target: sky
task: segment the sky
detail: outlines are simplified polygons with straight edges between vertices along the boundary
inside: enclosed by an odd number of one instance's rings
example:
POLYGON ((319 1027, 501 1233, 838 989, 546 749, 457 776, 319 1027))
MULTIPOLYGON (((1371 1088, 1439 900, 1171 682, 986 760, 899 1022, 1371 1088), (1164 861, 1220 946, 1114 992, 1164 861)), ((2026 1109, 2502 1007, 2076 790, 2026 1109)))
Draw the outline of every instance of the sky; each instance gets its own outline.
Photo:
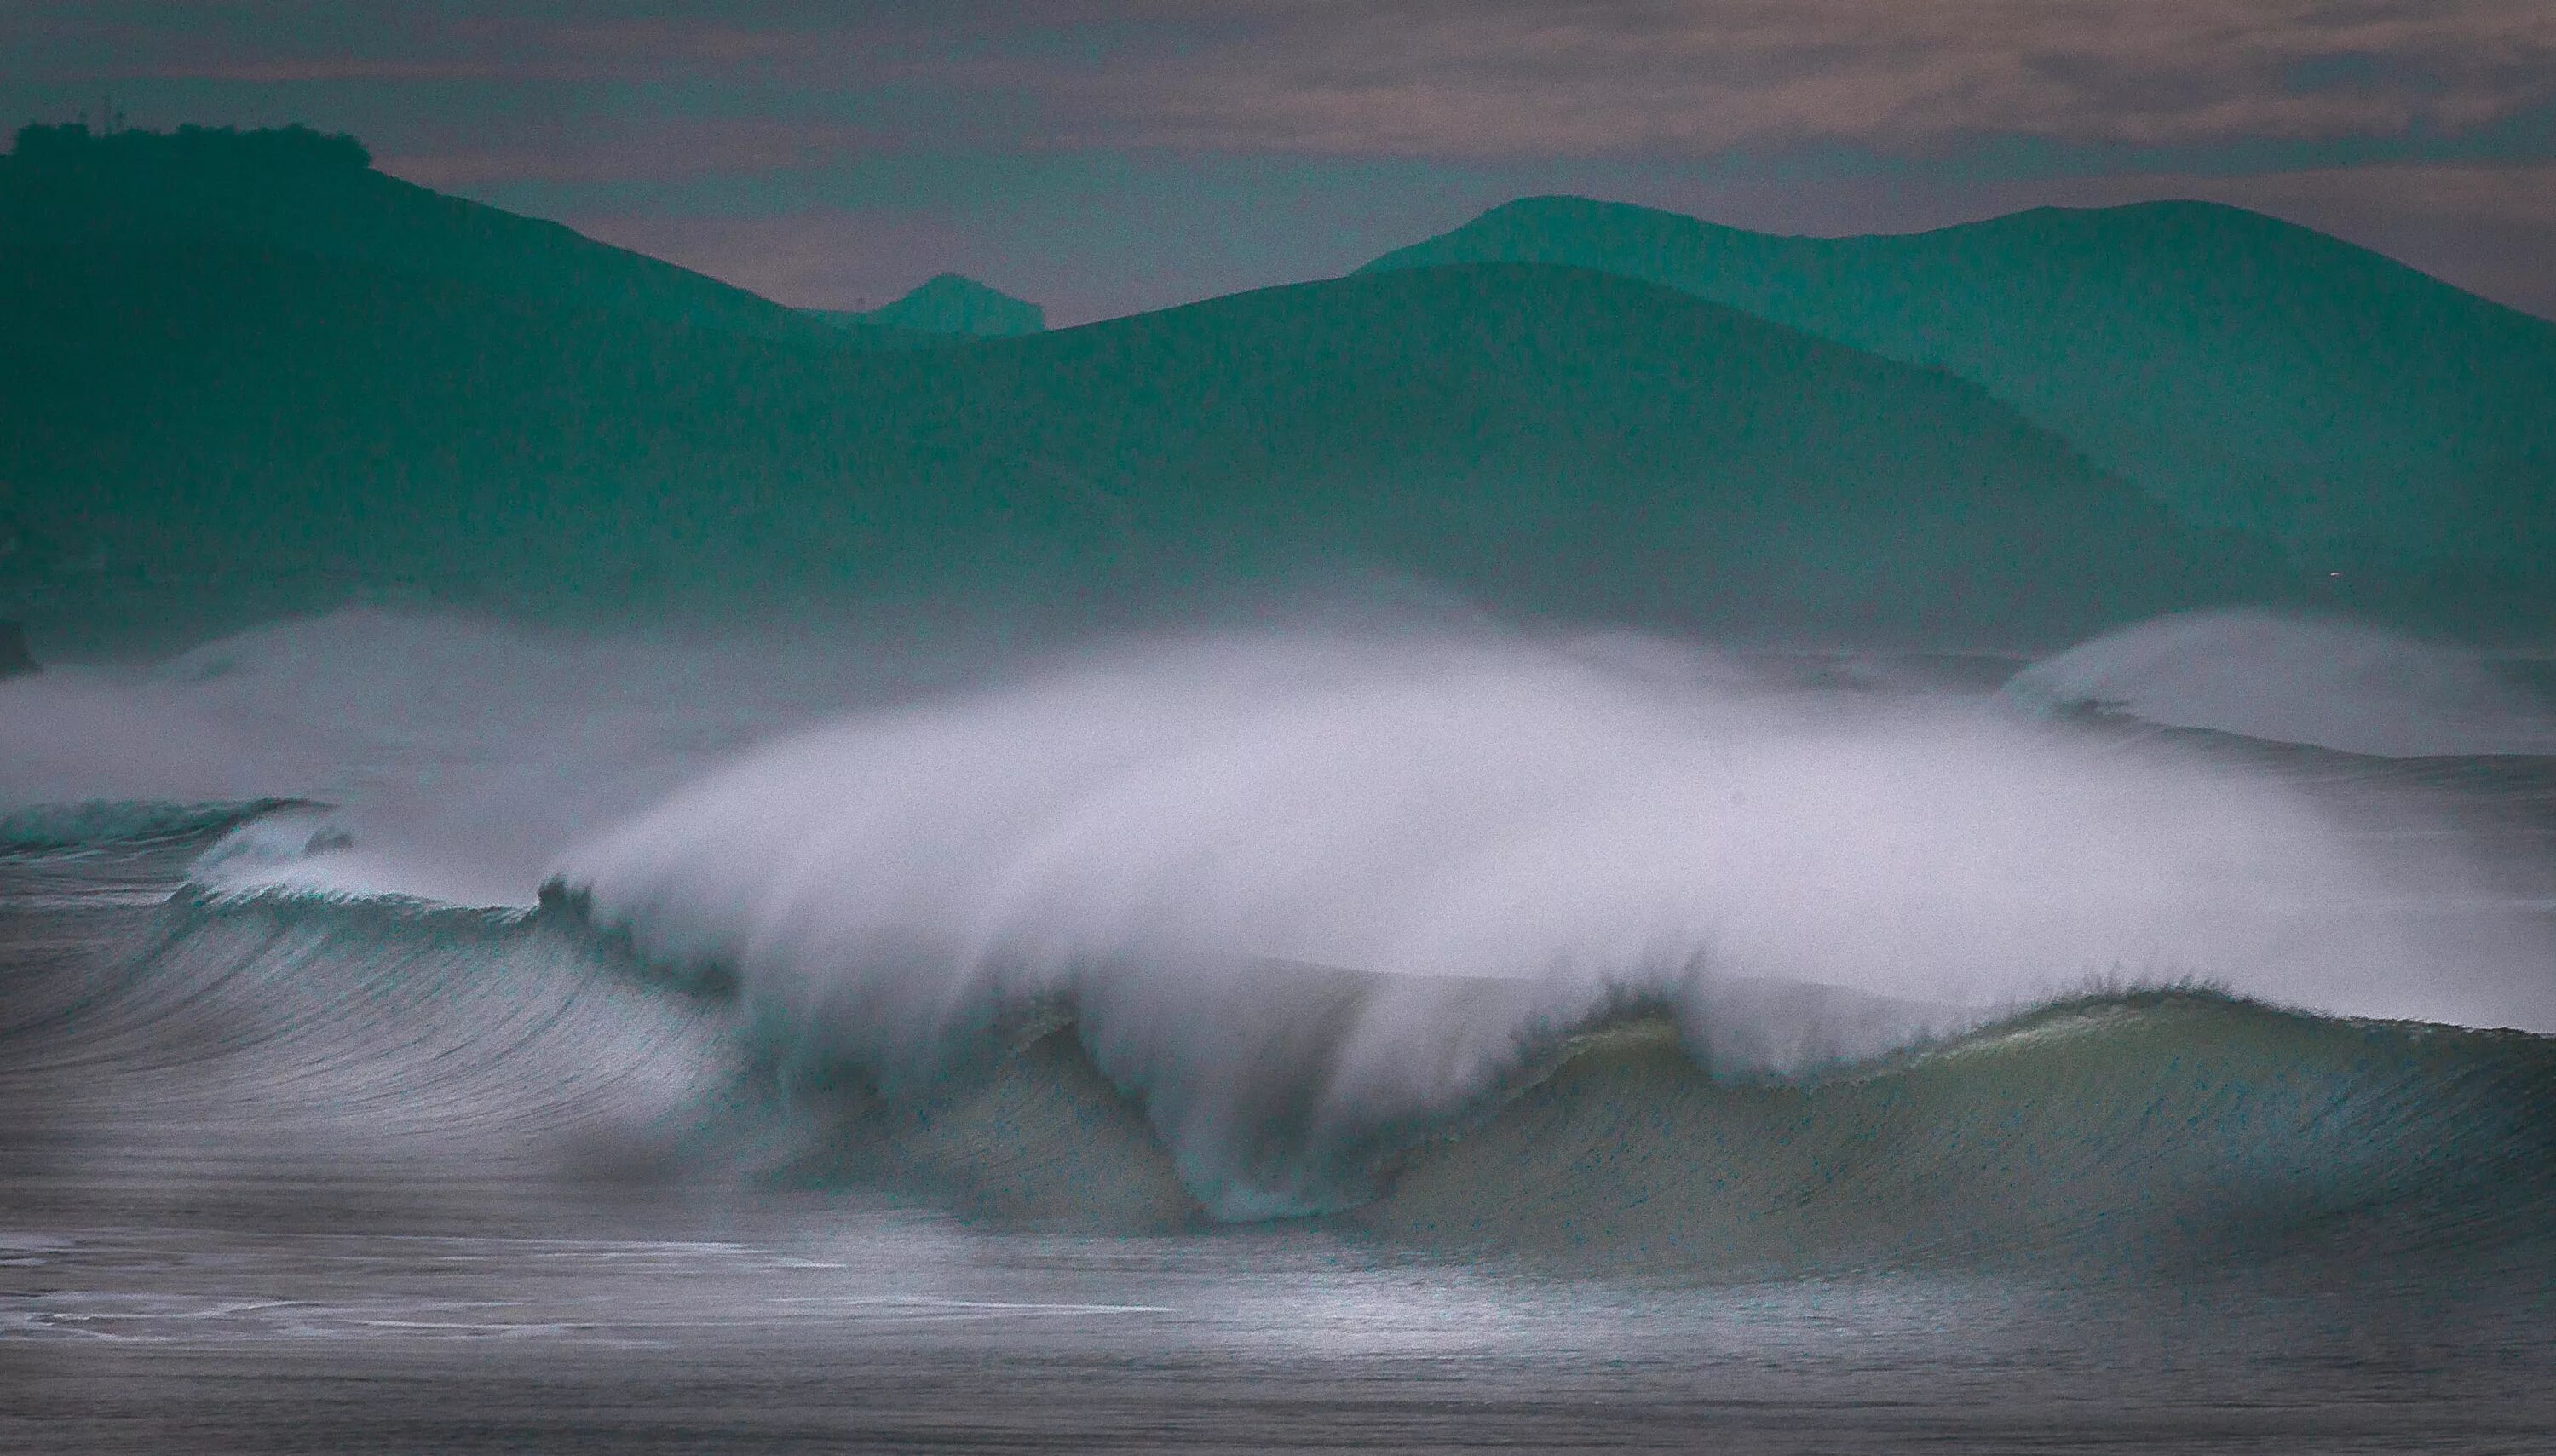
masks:
POLYGON ((2254 207, 2366 244, 2486 296, 2556 319, 2556 0, 1020 0, 1016 4, 346 0, 330 4, 0 0, 0 123, 96 119, 107 96, 133 126, 305 123, 364 139, 382 170, 673 260, 797 306, 873 307, 948 269, 1041 303, 1063 325, 1343 271, 1518 196, 1564 192, 1657 205, 1743 227, 1820 234, 1918 230, 2033 206, 2200 197, 2254 207))

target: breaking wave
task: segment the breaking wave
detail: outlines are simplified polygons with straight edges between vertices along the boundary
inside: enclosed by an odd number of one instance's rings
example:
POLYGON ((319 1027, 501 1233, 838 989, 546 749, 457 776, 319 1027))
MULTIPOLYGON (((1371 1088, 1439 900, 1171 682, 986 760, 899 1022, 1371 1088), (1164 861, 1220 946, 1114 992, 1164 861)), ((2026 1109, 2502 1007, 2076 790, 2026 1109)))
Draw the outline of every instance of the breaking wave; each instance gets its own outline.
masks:
MULTIPOLYGON (((1375 1135, 1353 1153, 1359 1193, 1333 1216, 1397 1244, 1666 1275, 1730 1275, 1977 1258, 2207 1259, 2312 1247, 2356 1254, 2505 1247, 2556 1235, 2556 1037, 2313 1016, 2195 989, 2077 995, 1971 1031, 1790 1077, 1728 1076, 1697 1042, 1691 1013, 1629 1001, 1519 1033, 1468 1100, 1375 1135)), ((162 1171, 177 1161, 229 1178, 280 1166, 384 1166, 411 1180, 568 1180, 883 1192, 967 1214, 1125 1231, 1178 1229, 1240 1213, 1199 1182, 1151 1110, 1159 1090, 1112 1075, 1113 1037, 1083 1007, 1060 1001, 1002 1027, 972 1064, 896 1093, 854 1065, 793 1057, 732 991, 669 987, 560 902, 526 915, 465 912, 306 897, 210 898, 185 891, 156 911, 121 972, 19 996, 0 1032, 0 1081, 23 1114, 96 1112, 85 1132, 162 1171)), ((1263 1084, 1260 1131, 1275 1149, 1355 1033, 1341 1008, 1397 990, 1388 976, 1302 973, 1261 984, 1260 1048, 1301 1081, 1263 1084)))
POLYGON ((2210 1248, 2324 1221, 2434 1247, 2546 1232, 2550 1072, 2545 1039, 2417 1023, 2556 1027, 2545 893, 2476 855, 2439 783, 2369 779, 2347 760, 2284 761, 2059 717, 1919 672, 1704 652, 1646 639, 1451 630, 1234 631, 1150 639, 888 691, 847 687, 838 655, 539 638, 494 625, 365 613, 271 629, 159 669, 10 685, 8 729, 52 756, 19 774, 0 883, 51 886, 7 914, 71 916, 113 862, 151 862, 167 897, 98 896, 101 953, 15 977, 3 1074, 33 1126, 183 1156, 359 1162, 676 1185, 864 1187, 993 1215, 1140 1227, 1324 1215, 1416 1243, 1721 1267, 1936 1257, 2005 1247, 2210 1248), (475 686, 375 695, 386 678, 458 671, 475 686))
POLYGON ((2211 729, 2257 738, 2387 757, 2556 753, 2556 708, 2478 652, 2355 623, 2251 608, 2176 613, 2110 632, 2022 670, 2005 689, 2014 700, 2041 710, 2113 712, 2161 726, 2211 729))
POLYGON ((1280 642, 1215 638, 1111 655, 997 688, 850 719, 750 753, 565 855, 558 886, 649 960, 718 976, 798 1058, 856 1066, 894 1094, 982 1058, 987 1037, 1040 1004, 1070 1002, 1100 1070, 1139 1095, 1191 1187, 1223 1216, 1322 1211, 1366 1196, 1353 1168, 1377 1141, 1470 1105, 1517 1065, 1522 1046, 1630 1002, 1662 1006, 1721 1075, 1796 1074, 1961 1026, 2106 977, 2136 983, 2190 979, 2330 1009, 2477 1021, 2542 1014, 2544 926, 2523 912, 2427 900, 2464 883, 2459 865, 2418 842, 2355 838, 2284 782, 2173 749, 2052 731, 1981 701, 1788 694, 1724 660, 1629 643, 1280 642))

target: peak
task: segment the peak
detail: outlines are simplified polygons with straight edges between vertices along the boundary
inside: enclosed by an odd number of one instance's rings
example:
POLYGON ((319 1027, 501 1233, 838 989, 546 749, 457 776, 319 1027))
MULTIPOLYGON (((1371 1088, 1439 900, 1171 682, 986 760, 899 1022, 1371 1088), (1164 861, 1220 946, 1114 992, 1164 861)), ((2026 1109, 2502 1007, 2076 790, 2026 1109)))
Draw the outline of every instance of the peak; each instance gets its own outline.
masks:
POLYGON ((1491 259, 1533 259, 1651 277, 1664 256, 1725 246, 1742 239, 1778 240, 1655 207, 1570 195, 1546 195, 1519 199, 1494 206, 1450 231, 1379 257, 1359 271, 1378 272, 1491 259))
POLYGON ((1695 220, 1666 210, 1641 204, 1596 199, 1578 195, 1559 194, 1523 197, 1487 209, 1481 216, 1573 214, 1591 214, 1607 216, 1672 218, 1683 221, 1695 220))
POLYGON ((1642 204, 1594 199, 1575 195, 1548 195, 1519 199, 1488 209, 1466 225, 1467 229, 1524 225, 1547 229, 1570 228, 1616 232, 1672 230, 1687 233, 1725 233, 1738 230, 1665 209, 1642 204))
MULTIPOLYGON (((2314 231, 2241 206, 2199 199, 2169 199, 2091 206, 2045 205, 1908 234, 1872 234, 1876 237, 1954 235, 1984 230, 2028 233, 2061 230, 2086 234, 2206 233, 2266 237, 2310 234, 2314 231)), ((1489 208, 1443 237, 1528 229, 1551 241, 1596 240, 1602 236, 1778 238, 1784 235, 1739 228, 1645 204, 1598 199, 1572 194, 1523 197, 1489 208)))
POLYGON ((864 316, 875 323, 927 333, 1001 336, 1040 332, 1046 328, 1043 308, 961 275, 942 272, 890 304, 864 316))
POLYGON ((2309 231, 2269 215, 2233 204, 2193 199, 2160 199, 2121 203, 2087 206, 2042 205, 1963 226, 2031 222, 2089 224, 2122 227, 2199 226, 2260 230, 2309 231))
POLYGON ((2045 205, 1931 230, 1914 236, 1992 232, 2050 235, 2065 234, 2092 238, 2180 237, 2322 239, 2335 242, 2325 233, 2236 204, 2189 199, 2164 199, 2092 206, 2045 205))

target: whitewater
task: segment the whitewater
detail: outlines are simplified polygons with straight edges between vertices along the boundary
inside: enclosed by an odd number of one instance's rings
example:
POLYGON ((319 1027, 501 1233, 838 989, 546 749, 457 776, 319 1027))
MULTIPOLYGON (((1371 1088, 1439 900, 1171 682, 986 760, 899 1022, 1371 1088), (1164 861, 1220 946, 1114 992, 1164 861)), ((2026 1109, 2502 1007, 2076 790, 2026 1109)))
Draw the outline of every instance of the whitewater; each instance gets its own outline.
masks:
MULTIPOLYGON (((362 608, 261 626, 155 662, 56 666, 0 685, 0 1091, 7 1103, 0 1341, 310 1349, 315 1379, 426 1340, 538 1342, 540 1379, 628 1390, 631 1370, 865 1351, 858 1398, 945 1429, 929 1374, 954 1358, 1243 1370, 1229 1393, 1335 1412, 1374 1359, 1444 1361, 1586 1413, 1594 1379, 1671 1412, 1704 1362, 1783 1409, 1837 1391, 1837 1439, 1922 1439, 1943 1392, 2006 1370, 2018 1409, 2104 1399, 2333 1402, 2344 1354, 2267 1374, 2264 1352, 2324 1349, 2338 1296, 2451 1349, 2472 1427, 2356 1414, 2326 1434, 2418 1431, 2483 1450, 2537 1419, 2556 1155, 2556 731, 2532 666, 2340 622, 2236 610, 2160 619, 2035 659, 1715 647, 1644 634, 1521 629, 1408 605, 959 647, 810 628, 748 635, 597 634, 460 614, 362 608), (2144 1355, 2050 1361, 2097 1299, 2144 1355)), ((1123 1438, 1029 1402, 1014 1416, 1057 1440, 1123 1438)), ((2391 1359, 2355 1347, 2353 1398, 2391 1359)), ((43 1365, 67 1401, 88 1376, 43 1365)))

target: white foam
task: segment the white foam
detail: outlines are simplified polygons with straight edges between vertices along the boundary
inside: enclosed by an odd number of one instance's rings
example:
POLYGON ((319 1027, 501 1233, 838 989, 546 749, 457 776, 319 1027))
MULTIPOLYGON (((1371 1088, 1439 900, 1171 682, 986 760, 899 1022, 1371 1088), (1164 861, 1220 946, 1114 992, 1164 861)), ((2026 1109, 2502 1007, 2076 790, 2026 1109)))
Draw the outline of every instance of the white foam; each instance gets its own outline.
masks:
POLYGON ((556 871, 652 956, 733 970, 750 1015, 792 1057, 921 1087, 974 1053, 1005 1007, 1063 995, 1104 1072, 1142 1097, 1195 1191, 1234 1215, 1319 1205, 1373 1138, 1456 1108, 1516 1064, 1522 1046, 1628 992, 1678 1007, 1699 1051, 1742 1069, 1792 1066, 1862 1046, 1911 1006, 1989 1009, 2103 977, 2214 979, 2236 991, 2340 1012, 2550 1027, 2545 922, 2494 901, 2438 834, 2350 834, 2298 789, 2233 757, 2017 715, 2003 698, 1771 682, 1738 660, 1656 639, 1550 639, 1448 624, 1398 631, 1378 619, 1136 641, 1009 668, 945 663, 934 691, 872 649, 819 637, 681 643, 529 631, 487 621, 364 611, 262 628, 150 669, 60 669, 0 686, 0 803, 302 798, 335 806, 249 826, 204 859, 206 880, 521 905, 556 871), (1809 997, 1767 991, 1791 982, 1838 989, 1809 997))
POLYGON ((531 904, 545 860, 578 832, 635 808, 735 747, 843 704, 853 691, 843 651, 801 640, 685 643, 532 630, 489 619, 363 608, 272 624, 204 645, 164 662, 138 666, 59 666, 0 685, 0 810, 97 800, 190 803, 301 797, 333 806, 322 818, 298 817, 288 846, 278 826, 251 826, 208 860, 207 872, 240 886, 287 885, 351 893, 393 892, 479 906, 531 904))
POLYGON ((862 1063, 890 1083, 927 1082, 969 1049, 1003 1003, 1070 997, 1105 1070, 1143 1095, 1193 1187, 1220 1211, 1253 1216, 1318 1201, 1325 1150, 1457 1106, 1514 1061, 1521 1040, 1632 990, 1661 993, 1696 1016, 1730 1013, 1733 982, 1817 982, 1872 996, 1988 1007, 2097 977, 2209 977, 2241 992, 2369 1014, 2512 1020, 2519 969, 2544 965, 2545 936, 2518 915, 2444 917, 2405 888, 2457 880, 2419 842, 2347 838, 2286 786, 2234 765, 2040 725, 1983 700, 1800 693, 1760 684, 1721 659, 1487 638, 1326 639, 1231 635, 1130 648, 975 694, 848 719, 752 753, 563 857, 561 873, 653 956, 725 965, 767 1020, 809 1053, 862 1063), (1352 967, 1396 978, 1358 996, 1285 989, 1303 965, 1352 967))
POLYGON ((2175 613, 2104 635, 2023 670, 2006 689, 2017 702, 2044 710, 2094 708, 2171 727, 2204 728, 2391 758, 2448 754, 2556 753, 2556 710, 2473 651, 2350 622, 2246 608, 2175 613))

